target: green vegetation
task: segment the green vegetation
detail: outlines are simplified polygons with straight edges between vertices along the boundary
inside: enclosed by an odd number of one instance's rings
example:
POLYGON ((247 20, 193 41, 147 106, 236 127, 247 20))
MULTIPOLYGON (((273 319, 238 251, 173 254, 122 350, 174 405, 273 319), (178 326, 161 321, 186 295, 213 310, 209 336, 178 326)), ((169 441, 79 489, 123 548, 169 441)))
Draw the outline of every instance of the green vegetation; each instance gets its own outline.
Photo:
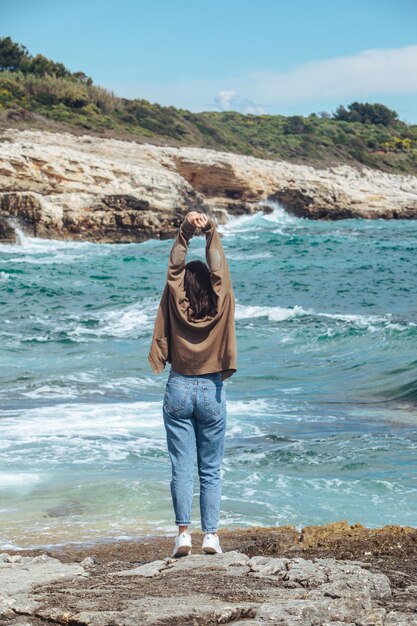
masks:
POLYGON ((355 103, 350 104, 346 110, 344 106, 339 106, 334 115, 333 118, 340 121, 357 122, 364 124, 369 124, 382 125, 388 127, 395 126, 398 122, 398 115, 396 112, 381 104, 376 104, 353 102, 355 103))
POLYGON ((93 84, 93 80, 82 72, 71 72, 61 63, 57 63, 41 55, 31 56, 25 47, 7 38, 0 39, 0 122, 2 126, 26 126, 56 131, 87 132, 94 135, 149 142, 159 144, 198 146, 250 155, 263 158, 281 159, 318 166, 336 165, 342 163, 358 164, 401 173, 417 173, 417 125, 409 125, 398 119, 398 114, 382 104, 353 102, 346 108, 340 105, 334 114, 323 112, 306 116, 256 115, 233 112, 209 112, 197 113, 151 103, 145 100, 119 98, 114 93, 93 84))

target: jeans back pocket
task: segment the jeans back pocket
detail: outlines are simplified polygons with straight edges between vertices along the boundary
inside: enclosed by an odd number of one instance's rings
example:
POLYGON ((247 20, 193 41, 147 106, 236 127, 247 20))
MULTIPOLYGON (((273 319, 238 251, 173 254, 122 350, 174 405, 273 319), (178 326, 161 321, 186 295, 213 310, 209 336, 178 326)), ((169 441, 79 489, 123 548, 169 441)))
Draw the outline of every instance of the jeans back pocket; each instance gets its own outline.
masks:
POLYGON ((212 415, 217 416, 221 414, 224 409, 225 405, 225 391, 224 386, 222 382, 209 381, 203 386, 204 404, 204 408, 206 412, 212 415))
POLYGON ((163 405, 164 410, 169 413, 174 415, 184 410, 186 404, 189 391, 189 383, 185 382, 178 383, 168 380, 165 390, 163 405))

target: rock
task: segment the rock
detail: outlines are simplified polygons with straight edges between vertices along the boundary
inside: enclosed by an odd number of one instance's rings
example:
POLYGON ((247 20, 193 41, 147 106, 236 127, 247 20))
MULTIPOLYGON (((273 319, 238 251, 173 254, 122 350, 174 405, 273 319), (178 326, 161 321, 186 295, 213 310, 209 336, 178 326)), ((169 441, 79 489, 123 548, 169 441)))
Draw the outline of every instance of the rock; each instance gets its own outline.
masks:
POLYGON ((233 167, 233 163, 229 160, 216 158, 216 152, 208 164, 205 160, 201 162, 200 151, 197 154, 197 159, 187 158, 182 151, 173 154, 173 159, 178 172, 193 188, 207 199, 212 198, 237 200, 241 203, 257 202, 262 194, 263 190, 263 186, 257 186, 233 167))
POLYGON ((412 615, 400 612, 394 611, 390 611, 385 617, 383 624, 383 626, 417 626, 417 615, 412 615))
POLYGON ((137 210, 149 210, 150 206, 148 200, 140 200, 130 195, 117 194, 115 195, 102 196, 101 201, 102 205, 98 204, 96 208, 100 209, 104 205, 107 209, 114 210, 126 210, 130 209, 137 210))
POLYGON ((12 225, 5 219, 0 216, 0 242, 5 243, 10 243, 14 244, 17 240, 16 232, 12 225))
POLYGON ((183 571, 203 568, 212 571, 216 570, 228 572, 236 567, 245 566, 245 573, 251 569, 247 566, 250 558, 246 555, 236 551, 231 551, 220 554, 210 555, 192 555, 186 558, 175 559, 173 564, 175 568, 175 571, 183 571))
POLYGON ((332 559, 307 560, 302 558, 249 557, 237 551, 214 555, 194 555, 179 559, 168 558, 157 560, 139 567, 111 574, 110 580, 120 579, 120 583, 94 583, 94 595, 89 595, 86 589, 81 596, 75 587, 77 581, 70 581, 71 613, 67 614, 65 586, 61 584, 62 594, 56 584, 51 601, 60 604, 48 605, 48 597, 38 588, 37 597, 42 600, 44 608, 39 613, 43 618, 60 622, 68 621, 96 626, 109 626, 114 623, 129 625, 170 623, 240 623, 273 624, 309 626, 320 624, 378 624, 378 620, 385 611, 373 603, 391 594, 388 580, 383 574, 374 574, 356 564, 332 559), (112 604, 104 602, 105 594, 111 588, 112 604), (144 583, 122 583, 133 578, 144 583), (152 581, 162 580, 159 587, 152 581), (235 598, 236 593, 242 598, 238 602, 235 598), (127 589, 135 589, 135 594, 130 593, 127 589), (87 596, 89 607, 85 606, 87 596), (77 605, 83 608, 77 612, 77 605))
POLYGON ((363 624, 371 626, 384 626, 385 622, 386 609, 382 608, 372 608, 368 609, 364 609, 361 613, 360 620, 363 624))
POLYGON ((278 161, 263 160, 249 157, 194 148, 164 148, 165 152, 172 154, 178 171, 204 198, 206 204, 226 207, 230 214, 248 213, 263 201, 277 201, 288 211, 296 216, 314 219, 343 219, 355 217, 370 218, 417 218, 417 177, 389 174, 367 168, 358 169, 345 165, 324 169, 278 161))
POLYGON ((163 598, 149 597, 138 600, 130 599, 120 611, 115 611, 85 610, 78 613, 72 613, 69 617, 65 613, 42 611, 42 619, 52 619, 65 624, 71 619, 71 623, 92 626, 145 626, 184 624, 219 624, 231 622, 236 623, 235 619, 243 618, 253 614, 252 604, 243 602, 231 603, 227 606, 222 602, 212 597, 201 598, 200 594, 187 593, 175 594, 175 598, 163 598))
POLYGON ((161 147, 120 140, 29 130, 6 129, 0 144, 0 242, 15 242, 15 236, 10 229, 9 217, 17 220, 20 228, 28 235, 52 239, 85 240, 100 242, 131 242, 154 238, 173 238, 187 210, 203 210, 225 224, 229 215, 250 214, 264 209, 271 201, 280 203, 288 212, 300 217, 333 220, 357 217, 366 218, 413 219, 417 217, 417 176, 390 174, 367 168, 358 169, 345 165, 323 169, 280 161, 265 160, 200 148, 181 148, 161 147))
MULTIPOLYGON (((107 576, 96 567, 88 576, 80 565, 64 564, 45 553, 34 558, 21 555, 21 562, 7 560, 8 554, 0 555, 0 619, 8 620, 11 625, 20 624, 20 615, 47 623, 80 624, 87 626, 146 626, 168 624, 220 624, 231 623, 242 626, 273 624, 284 626, 399 626, 414 624, 413 615, 380 606, 391 598, 390 580, 383 574, 363 568, 360 563, 330 558, 305 559, 300 557, 249 556, 236 550, 214 555, 194 555, 177 559, 169 557, 124 570, 107 572, 107 576)), ((96 561, 87 556, 82 563, 89 565, 96 561)), ((117 561, 107 564, 114 567, 121 564, 117 561)))
POLYGON ((51 506, 45 509, 46 516, 54 518, 80 514, 83 512, 83 506, 77 499, 73 499, 66 502, 60 503, 56 505, 51 506))
POLYGON ((109 575, 120 576, 134 576, 136 575, 151 578, 163 573, 168 568, 173 569, 177 572, 195 569, 207 568, 211 570, 229 570, 231 567, 236 573, 236 568, 244 567, 244 572, 240 568, 238 573, 245 573, 249 572, 248 562, 250 558, 236 551, 231 551, 226 553, 218 555, 191 555, 186 558, 167 558, 163 560, 156 560, 133 569, 124 570, 113 573, 109 573, 109 575))
POLYGON ((413 543, 416 530, 414 527, 401 526, 397 525, 387 525, 381 528, 373 529, 368 529, 358 522, 351 525, 345 520, 322 525, 303 526, 300 536, 300 543, 304 550, 314 549, 323 546, 327 546, 331 550, 331 546, 342 542, 347 549, 350 543, 358 545, 358 541, 367 549, 363 551, 364 556, 384 551, 395 541, 396 548, 401 549, 406 555, 408 542, 413 543))
POLYGON ((357 625, 356 617, 358 614, 358 606, 350 602, 321 598, 314 601, 310 600, 300 599, 295 600, 291 599, 286 600, 282 599, 276 602, 268 602, 262 605, 256 612, 256 617, 259 624, 278 624, 288 626, 314 626, 323 624, 324 621, 330 621, 331 624, 335 621, 343 624, 350 623, 357 625))
MULTIPOLYGON (((33 564, 34 563, 52 563, 54 566, 57 562, 57 559, 54 558, 46 554, 42 554, 32 558, 30 562, 33 564)), ((21 561, 19 562, 22 562, 22 558, 21 561)))
MULTIPOLYGON (((0 618, 2 618, 6 621, 7 620, 10 624, 10 620, 16 617, 16 613, 11 609, 6 607, 2 607, 0 601, 0 618)), ((4 623, 6 622, 1 621, 0 623, 4 623)))
POLYGON ((327 622, 322 622, 324 623, 320 626, 357 626, 357 623, 341 621, 325 621, 327 622))
MULTIPOLYGON (((14 555, 10 557, 9 558, 9 562, 12 563, 21 563, 23 559, 24 558, 20 555, 14 555)), ((39 558, 38 556, 37 558, 39 558)))
POLYGON ((27 557, 19 555, 10 557, 9 561, 2 561, 0 569, 0 615, 5 616, 17 613, 30 614, 35 612, 38 606, 36 595, 32 597, 32 591, 35 586, 48 584, 56 580, 71 579, 77 576, 88 576, 83 568, 75 564, 63 564, 57 559, 44 554, 34 557, 27 557))
MULTIPOLYGON (((19 607, 25 609, 28 623, 68 623, 114 625, 210 624, 231 622, 240 626, 265 624, 331 626, 409 625, 415 623, 417 578, 415 567, 417 529, 393 525, 375 529, 342 521, 319 527, 308 526, 304 533, 291 526, 266 528, 256 527, 221 531, 224 553, 219 555, 194 555, 182 559, 164 558, 172 549, 172 537, 155 537, 144 540, 98 544, 94 548, 94 555, 100 557, 100 563, 89 569, 89 576, 75 576, 41 585, 20 596, 19 607), (155 576, 144 576, 137 572, 144 565, 155 570, 155 576), (372 545, 373 557, 362 562, 364 548, 372 545)), ((56 557, 77 562, 91 554, 91 547, 69 545, 65 549, 57 548, 40 555, 44 560, 56 557)), ((0 571, 7 568, 9 577, 13 577, 23 563, 2 562, 0 558, 0 571)), ((11 606, 2 604, 10 626, 21 626, 22 615, 12 618, 11 606)), ((17 554, 25 559, 28 551, 8 551, 7 557, 17 554)))
POLYGON ((287 564, 290 563, 290 559, 286 558, 275 558, 260 556, 256 557, 252 557, 247 563, 253 576, 261 577, 270 576, 280 573, 287 573, 287 564))
POLYGON ((109 573, 110 576, 141 576, 147 578, 151 578, 157 576, 164 570, 171 565, 165 560, 157 560, 152 562, 138 567, 133 569, 124 570, 117 572, 113 573, 109 573))
POLYGON ((99 562, 95 557, 87 556, 89 557, 85 557, 80 563, 80 566, 84 568, 85 567, 96 565, 100 564, 100 560, 99 562))

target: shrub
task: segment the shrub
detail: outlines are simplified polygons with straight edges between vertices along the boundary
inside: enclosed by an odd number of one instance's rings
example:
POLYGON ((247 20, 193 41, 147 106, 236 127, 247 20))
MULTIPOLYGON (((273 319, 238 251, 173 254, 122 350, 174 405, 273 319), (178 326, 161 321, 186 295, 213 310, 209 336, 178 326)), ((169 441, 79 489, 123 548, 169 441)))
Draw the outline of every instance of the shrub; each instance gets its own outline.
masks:
POLYGON ((89 85, 88 90, 89 97, 92 103, 96 105, 98 109, 106 113, 113 113, 117 107, 120 99, 116 97, 114 93, 104 88, 97 86, 89 85))
POLYGON ((3 103, 13 102, 13 95, 9 90, 2 88, 0 88, 0 102, 3 103))

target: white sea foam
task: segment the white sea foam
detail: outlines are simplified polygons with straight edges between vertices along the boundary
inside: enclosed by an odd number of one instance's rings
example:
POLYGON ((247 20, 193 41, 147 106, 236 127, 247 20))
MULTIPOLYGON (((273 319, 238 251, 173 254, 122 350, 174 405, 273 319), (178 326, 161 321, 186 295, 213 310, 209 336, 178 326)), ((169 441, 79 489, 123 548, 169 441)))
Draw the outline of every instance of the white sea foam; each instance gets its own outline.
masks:
MULTIPOLYGON (((67 399, 79 397, 86 395, 107 395, 108 385, 116 389, 119 382, 122 387, 125 379, 126 385, 134 387, 133 379, 128 378, 117 381, 100 382, 100 379, 103 375, 100 369, 92 372, 81 372, 74 374, 69 374, 59 380, 55 376, 43 380, 38 377, 35 382, 29 381, 24 382, 12 383, 0 388, 0 397, 8 397, 12 394, 16 397, 24 397, 38 399, 67 398, 67 399)), ((137 379, 137 388, 146 388, 148 379, 146 378, 143 385, 140 384, 141 379, 137 379)))
POLYGON ((242 260, 246 261, 262 259, 270 258, 274 257, 271 251, 266 251, 264 252, 254 253, 252 254, 243 252, 237 253, 239 252, 228 252, 227 258, 235 260, 242 260))
POLYGON ((149 376, 150 377, 141 377, 137 378, 133 377, 127 377, 119 379, 113 379, 110 381, 104 382, 100 384, 100 388, 104 390, 119 391, 127 391, 139 389, 160 388, 160 382, 149 376))
POLYGON ((293 227, 303 223, 304 219, 293 216, 288 213, 276 202, 269 201, 262 204, 267 208, 272 208, 271 213, 265 213, 260 211, 250 215, 244 215, 236 217, 229 216, 229 221, 225 224, 219 226, 219 230, 225 237, 229 237, 235 234, 239 234, 255 230, 269 230, 274 229, 278 225, 293 227))
POLYGON ((242 421, 243 414, 237 410, 233 411, 231 406, 232 402, 227 399, 228 425, 226 433, 226 437, 231 438, 250 436, 261 436, 263 433, 262 429, 254 423, 250 423, 242 421), (232 414, 239 415, 239 418, 234 418, 232 414))
POLYGON ((358 488, 361 483, 361 479, 347 480, 343 480, 336 478, 319 478, 311 479, 305 478, 304 481, 307 486, 315 490, 322 491, 334 491, 338 493, 354 493, 358 494, 358 488))
POLYGON ((77 262, 81 259, 85 259, 85 255, 81 254, 78 256, 73 254, 69 254, 66 250, 64 254, 56 253, 50 256, 44 257, 37 255, 32 255, 26 254, 22 256, 14 256, 10 259, 5 259, 4 262, 9 263, 17 264, 18 263, 23 263, 26 265, 43 265, 68 264, 77 262))
MULTIPOLYGON (((276 306, 243 305, 236 301, 236 307, 235 316, 236 320, 240 320, 253 319, 263 317, 267 317, 269 321, 275 322, 279 322, 298 317, 312 316, 312 317, 329 319, 355 326, 359 328, 365 328, 371 332, 375 332, 383 328, 388 328, 392 330, 405 330, 411 327, 417 327, 416 323, 405 320, 396 320, 394 315, 389 313, 382 315, 370 315, 318 312, 312 309, 305 309, 297 304, 292 308, 276 306)), ((333 332, 329 329, 329 333, 333 332)))
POLYGON ((66 436, 104 436, 110 434, 128 435, 134 432, 144 431, 149 432, 156 431, 162 431, 163 426, 161 408, 161 401, 140 401, 131 403, 59 404, 52 406, 34 407, 20 411, 3 410, 0 425, 1 439, 23 440, 29 442, 37 442, 41 437, 66 436))
POLYGON ((227 400, 227 409, 229 413, 234 414, 243 415, 241 414, 256 415, 261 415, 270 414, 276 409, 275 404, 270 402, 264 398, 260 398, 252 400, 227 400))
POLYGON ((86 336, 90 337, 95 335, 99 338, 107 336, 111 336, 119 338, 134 338, 148 334, 152 330, 158 303, 156 299, 148 299, 143 301, 133 303, 125 307, 103 311, 92 311, 87 314, 83 314, 75 324, 72 329, 68 330, 69 336, 77 340, 81 340, 86 336), (95 320, 98 326, 92 327, 82 325, 87 321, 95 320))
POLYGON ((142 311, 140 305, 135 304, 121 311, 117 310, 105 312, 100 320, 100 325, 96 330, 96 334, 101 335, 108 335, 116 337, 130 337, 142 334, 150 328, 150 320, 148 315, 142 311))
POLYGON ((254 225, 255 220, 256 222, 257 215, 256 214, 252 215, 245 215, 234 217, 229 216, 228 223, 220 225, 218 227, 219 232, 225 236, 225 237, 232 236, 237 233, 245 232, 246 230, 251 229, 254 225))
POLYGON ((391 313, 384 316, 371 315, 349 314, 345 314, 337 313, 333 314, 329 313, 316 313, 314 314, 320 317, 324 317, 337 320, 342 321, 350 322, 360 326, 369 326, 369 324, 378 324, 382 323, 389 322, 392 317, 391 313))
MULTIPOLYGON (((36 398, 44 399, 57 398, 74 398, 78 397, 79 393, 77 387, 53 385, 44 384, 37 387, 28 391, 22 391, 21 395, 26 397, 35 399, 36 398)), ((10 388, 9 391, 10 394, 10 388)))
POLYGON ((86 250, 91 250, 95 255, 101 251, 106 254, 112 252, 112 244, 95 243, 86 241, 77 241, 49 239, 28 236, 18 227, 15 228, 18 238, 18 242, 14 244, 2 244, 2 251, 7 252, 14 252, 22 254, 49 254, 64 253, 70 250, 75 252, 79 252, 80 256, 85 254, 86 250))
MULTIPOLYGON (((105 337, 126 338, 135 338, 148 335, 152 330, 159 300, 154 298, 147 298, 123 307, 101 310, 92 310, 78 314, 66 315, 56 317, 49 314, 28 316, 28 320, 37 328, 38 333, 22 335, 16 332, 0 331, 0 336, 12 343, 35 341, 41 343, 53 341, 57 333, 61 337, 66 335, 76 342, 84 343, 88 341, 105 337)), ((14 321, 7 318, 3 320, 4 324, 13 324, 14 321)))
POLYGON ((246 305, 240 305, 237 301, 236 303, 235 316, 237 320, 244 319, 250 319, 260 317, 266 317, 271 321, 283 321, 301 315, 307 315, 306 311, 301 307, 297 305, 293 308, 288 308, 276 306, 266 307, 268 306, 246 305))
POLYGON ((307 220, 304 218, 297 217, 287 212, 278 202, 274 201, 267 201, 262 205, 273 209, 271 213, 262 213, 262 217, 263 221, 272 223, 273 224, 284 224, 297 225, 302 224, 307 220))
POLYGON ((70 241, 52 240, 27 236, 17 227, 18 243, 14 244, 2 244, 2 251, 5 255, 3 259, 3 263, 22 263, 30 265, 44 265, 69 264, 81 262, 84 263, 87 256, 91 256, 93 259, 114 254, 114 246, 110 244, 95 243, 86 241, 70 241))
POLYGON ((28 489, 42 481, 42 477, 38 474, 34 473, 25 473, 27 472, 20 473, 4 472, 0 472, 0 490, 13 489, 19 488, 28 489))
MULTIPOLYGON (((122 403, 64 403, 51 406, 33 407, 20 410, 3 410, 0 425, 1 436, 3 443, 19 440, 35 442, 42 438, 58 437, 124 435, 139 434, 160 436, 163 431, 163 425, 161 401, 138 401, 122 403)), ((277 413, 276 403, 264 398, 250 400, 227 400, 227 410, 230 417, 229 435, 243 434, 248 435, 262 435, 262 430, 255 424, 246 424, 240 421, 245 415, 269 415, 277 413)))

